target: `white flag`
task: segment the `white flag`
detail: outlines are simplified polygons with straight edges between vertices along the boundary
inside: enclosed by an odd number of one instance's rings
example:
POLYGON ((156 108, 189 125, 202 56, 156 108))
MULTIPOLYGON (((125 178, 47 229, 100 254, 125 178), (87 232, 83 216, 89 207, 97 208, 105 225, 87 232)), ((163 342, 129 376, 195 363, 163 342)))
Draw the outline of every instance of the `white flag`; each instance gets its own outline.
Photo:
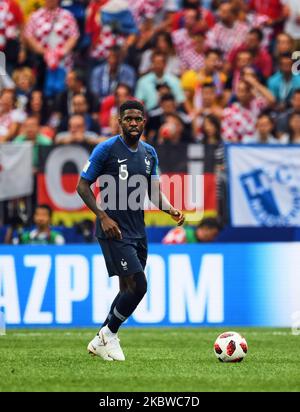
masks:
POLYGON ((244 145, 235 144, 227 146, 227 155, 229 174, 229 182, 230 202, 231 222, 233 226, 264 226, 271 227, 300 226, 300 145, 244 145))
POLYGON ((13 199, 19 197, 31 195, 33 191, 33 186, 32 145, 31 141, 18 144, 0 144, 0 201, 13 199))

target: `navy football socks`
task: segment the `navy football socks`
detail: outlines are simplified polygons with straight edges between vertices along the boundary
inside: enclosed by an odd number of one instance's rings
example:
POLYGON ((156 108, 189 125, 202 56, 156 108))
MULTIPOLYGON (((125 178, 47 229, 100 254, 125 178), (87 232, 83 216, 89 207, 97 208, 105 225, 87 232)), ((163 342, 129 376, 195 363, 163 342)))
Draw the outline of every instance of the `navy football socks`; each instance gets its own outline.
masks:
POLYGON ((112 333, 117 333, 120 326, 134 311, 143 298, 147 290, 147 282, 144 273, 139 273, 134 276, 135 286, 133 290, 127 290, 123 292, 120 292, 118 299, 116 298, 114 302, 115 306, 113 307, 112 314, 107 324, 112 333))

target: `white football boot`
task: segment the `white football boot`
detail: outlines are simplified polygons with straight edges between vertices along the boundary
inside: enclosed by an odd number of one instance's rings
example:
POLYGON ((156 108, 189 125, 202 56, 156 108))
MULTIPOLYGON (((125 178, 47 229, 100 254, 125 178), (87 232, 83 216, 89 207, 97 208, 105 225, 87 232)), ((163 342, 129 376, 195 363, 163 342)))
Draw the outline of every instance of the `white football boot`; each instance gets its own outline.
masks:
POLYGON ((109 356, 106 350, 106 347, 101 337, 97 335, 96 335, 92 341, 88 344, 87 349, 90 354, 94 356, 98 356, 105 360, 106 361, 113 361, 112 357, 109 356))
POLYGON ((120 341, 116 333, 115 334, 111 332, 107 326, 105 326, 99 331, 99 335, 101 338, 106 350, 106 352, 111 359, 118 361, 125 361, 125 356, 119 342, 121 342, 120 341))

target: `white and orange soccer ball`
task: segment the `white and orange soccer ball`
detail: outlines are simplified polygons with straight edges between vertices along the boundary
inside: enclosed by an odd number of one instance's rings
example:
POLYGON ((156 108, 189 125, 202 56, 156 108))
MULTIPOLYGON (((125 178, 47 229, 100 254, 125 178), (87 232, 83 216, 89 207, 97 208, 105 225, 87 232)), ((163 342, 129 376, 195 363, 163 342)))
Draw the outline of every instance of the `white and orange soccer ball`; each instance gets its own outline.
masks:
POLYGON ((214 350, 215 354, 220 361, 225 362, 241 362, 247 354, 248 350, 248 346, 246 341, 244 337, 238 333, 233 331, 228 331, 230 332, 225 332, 219 335, 216 340, 214 346, 214 350))

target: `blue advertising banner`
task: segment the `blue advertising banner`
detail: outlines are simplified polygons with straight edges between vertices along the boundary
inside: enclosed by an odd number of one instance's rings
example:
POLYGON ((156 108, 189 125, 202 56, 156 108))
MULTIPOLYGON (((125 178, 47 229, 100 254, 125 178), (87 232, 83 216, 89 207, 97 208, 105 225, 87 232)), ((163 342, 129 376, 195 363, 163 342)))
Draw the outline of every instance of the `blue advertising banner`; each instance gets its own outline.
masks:
MULTIPOLYGON (((169 326, 173 325, 192 326, 292 326, 300 312, 300 243, 182 245, 170 246, 150 245, 148 262, 146 271, 149 285, 147 294, 132 317, 126 323, 131 326, 169 326)), ((110 305, 118 290, 118 278, 108 278, 103 257, 100 253, 98 246, 0 246, 0 311, 5 313, 7 326, 21 327, 44 326, 97 326, 106 318, 110 305)))

